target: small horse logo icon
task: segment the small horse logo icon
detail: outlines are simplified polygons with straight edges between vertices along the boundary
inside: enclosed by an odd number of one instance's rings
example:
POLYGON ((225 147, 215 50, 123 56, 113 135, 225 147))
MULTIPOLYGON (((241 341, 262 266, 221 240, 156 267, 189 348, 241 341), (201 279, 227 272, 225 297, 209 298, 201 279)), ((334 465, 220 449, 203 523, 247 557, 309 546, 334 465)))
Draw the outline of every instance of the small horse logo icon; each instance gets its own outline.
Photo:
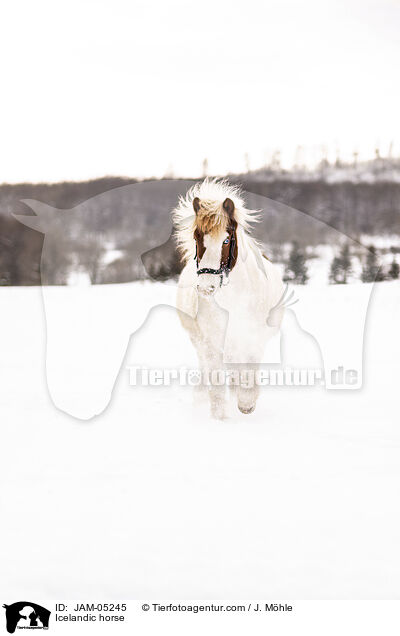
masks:
POLYGON ((35 603, 22 601, 7 605, 3 605, 6 611, 6 626, 8 633, 13 634, 17 628, 20 629, 48 629, 50 616, 51 612, 45 608, 35 603))

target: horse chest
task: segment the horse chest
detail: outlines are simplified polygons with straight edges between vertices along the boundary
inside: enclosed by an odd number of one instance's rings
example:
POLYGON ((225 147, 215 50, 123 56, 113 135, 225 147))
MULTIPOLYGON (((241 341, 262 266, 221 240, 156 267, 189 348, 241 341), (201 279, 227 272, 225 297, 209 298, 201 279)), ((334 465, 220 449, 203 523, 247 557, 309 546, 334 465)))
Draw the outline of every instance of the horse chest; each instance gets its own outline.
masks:
POLYGON ((212 298, 211 300, 199 298, 198 309, 196 320, 201 333, 206 340, 210 342, 220 343, 222 341, 226 331, 228 323, 229 315, 227 311, 223 309, 212 298))

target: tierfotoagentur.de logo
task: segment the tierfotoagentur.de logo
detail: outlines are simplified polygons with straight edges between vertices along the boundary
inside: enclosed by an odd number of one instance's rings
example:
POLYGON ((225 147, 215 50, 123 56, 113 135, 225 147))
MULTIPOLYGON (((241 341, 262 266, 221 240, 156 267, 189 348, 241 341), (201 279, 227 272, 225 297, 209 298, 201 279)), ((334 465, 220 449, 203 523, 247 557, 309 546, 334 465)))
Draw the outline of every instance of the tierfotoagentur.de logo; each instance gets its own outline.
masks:
POLYGON ((6 619, 6 628, 8 632, 12 634, 15 633, 16 629, 49 629, 49 620, 51 612, 45 608, 35 603, 26 601, 20 601, 9 605, 4 604, 6 619))

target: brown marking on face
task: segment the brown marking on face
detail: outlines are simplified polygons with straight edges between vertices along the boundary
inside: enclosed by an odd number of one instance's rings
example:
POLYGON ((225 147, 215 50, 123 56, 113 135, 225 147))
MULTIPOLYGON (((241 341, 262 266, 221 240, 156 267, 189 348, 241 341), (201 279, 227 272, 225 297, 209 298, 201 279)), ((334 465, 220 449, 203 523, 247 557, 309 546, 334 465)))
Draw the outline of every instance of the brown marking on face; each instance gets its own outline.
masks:
POLYGON ((204 233, 196 227, 194 231, 194 238, 196 242, 196 256, 197 266, 203 256, 206 249, 204 245, 204 233))
POLYGON ((196 244, 196 260, 198 266, 206 250, 204 243, 204 235, 208 234, 215 236, 224 232, 228 232, 228 243, 222 242, 220 267, 225 268, 229 267, 229 272, 233 269, 236 263, 238 255, 237 232, 237 222, 234 217, 235 207, 233 202, 230 198, 226 198, 223 203, 218 206, 215 201, 201 200, 196 196, 193 200, 193 207, 196 214, 195 222, 194 237, 196 244))
MULTIPOLYGON (((229 266, 229 272, 233 269, 236 264, 238 256, 237 231, 237 222, 233 220, 227 230, 229 236, 224 240, 228 240, 228 243, 222 242, 221 251, 220 267, 225 268, 229 266), (229 260, 231 255, 231 260, 229 260)), ((197 227, 194 232, 194 238, 196 242, 196 262, 198 266, 206 250, 204 243, 204 233, 200 230, 197 227)))
POLYGON ((236 233, 237 223, 234 219, 231 224, 227 230, 229 242, 222 244, 221 253, 221 267, 229 266, 230 271, 233 269, 236 263, 238 255, 237 232, 236 233), (231 251, 232 248, 232 256, 230 264, 229 262, 229 258, 231 251), (232 241, 235 241, 233 246, 231 249, 232 241))

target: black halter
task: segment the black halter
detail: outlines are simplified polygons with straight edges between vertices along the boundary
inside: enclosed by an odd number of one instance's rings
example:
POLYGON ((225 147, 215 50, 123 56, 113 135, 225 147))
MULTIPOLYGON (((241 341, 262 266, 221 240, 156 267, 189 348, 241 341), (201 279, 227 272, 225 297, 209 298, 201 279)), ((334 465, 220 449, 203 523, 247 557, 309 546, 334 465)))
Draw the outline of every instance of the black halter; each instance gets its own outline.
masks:
MULTIPOLYGON (((202 268, 197 270, 197 275, 205 274, 220 275, 220 287, 222 286, 224 273, 227 279, 232 268, 232 264, 234 257, 234 252, 236 243, 236 239, 235 232, 233 232, 230 239, 230 245, 228 258, 226 262, 221 262, 220 269, 206 268, 208 267, 202 268)), ((196 260, 198 266, 197 255, 197 242, 196 245, 196 251, 194 259, 196 260)))

